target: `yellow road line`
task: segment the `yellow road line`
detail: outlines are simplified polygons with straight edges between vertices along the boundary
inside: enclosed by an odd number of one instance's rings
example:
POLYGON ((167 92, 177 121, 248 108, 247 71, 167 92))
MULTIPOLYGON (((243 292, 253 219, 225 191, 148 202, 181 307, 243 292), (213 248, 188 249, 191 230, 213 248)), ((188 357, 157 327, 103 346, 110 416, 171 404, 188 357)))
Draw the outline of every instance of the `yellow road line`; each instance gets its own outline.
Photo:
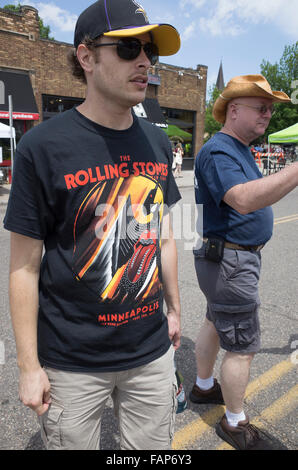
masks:
POLYGON ((260 417, 257 417, 253 420, 257 423, 261 421, 266 421, 272 424, 276 421, 278 421, 288 414, 294 409, 298 406, 298 385, 293 386, 288 392, 275 401, 274 401, 272 405, 267 408, 261 413, 260 417))
POLYGON ((298 217, 291 217, 293 218, 289 218, 284 220, 275 221, 274 224, 274 225, 283 224, 281 223, 286 223, 298 220, 298 217))
POLYGON ((285 219, 291 218, 293 217, 297 217, 298 215, 298 214, 291 214, 293 215, 289 215, 273 219, 276 221, 279 221, 285 219))
MULTIPOLYGON (((263 410, 261 414, 252 420, 251 423, 264 429, 264 421, 268 422, 272 424, 286 416, 294 409, 298 406, 298 385, 296 385, 280 398, 273 402, 272 405, 263 410)), ((227 443, 225 442, 215 449, 218 450, 235 450, 227 443)))
POLYGON ((250 383, 247 386, 245 399, 250 400, 256 395, 267 387, 271 385, 284 375, 290 371, 296 365, 288 360, 287 361, 283 361, 277 364, 250 383))
POLYGON ((223 415, 225 411, 225 407, 220 405, 213 408, 209 411, 205 413, 199 418, 193 421, 179 431, 175 433, 173 442, 172 447, 174 450, 183 449, 190 445, 201 437, 203 433, 210 430, 215 424, 223 415))
MULTIPOLYGON (((209 431, 223 415, 225 411, 225 407, 220 405, 214 407, 209 411, 205 413, 199 418, 193 421, 175 433, 172 447, 174 450, 185 448, 200 438, 204 432, 209 431)), ((296 366, 289 361, 282 361, 260 376, 250 383, 247 388, 246 399, 249 400, 265 388, 269 386, 296 366)))

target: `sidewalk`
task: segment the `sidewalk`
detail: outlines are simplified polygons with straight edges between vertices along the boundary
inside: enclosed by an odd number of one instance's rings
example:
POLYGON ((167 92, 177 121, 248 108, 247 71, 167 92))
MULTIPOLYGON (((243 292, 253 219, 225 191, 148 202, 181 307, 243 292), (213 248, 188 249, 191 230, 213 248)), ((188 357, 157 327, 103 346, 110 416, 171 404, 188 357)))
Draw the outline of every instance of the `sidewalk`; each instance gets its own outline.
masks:
POLYGON ((193 170, 184 170, 186 171, 182 171, 182 177, 178 178, 175 178, 178 188, 184 188, 189 187, 193 188, 194 186, 194 174, 193 170))
POLYGON ((1 185, 0 186, 0 206, 7 205, 8 200, 10 192, 11 184, 3 184, 1 185))

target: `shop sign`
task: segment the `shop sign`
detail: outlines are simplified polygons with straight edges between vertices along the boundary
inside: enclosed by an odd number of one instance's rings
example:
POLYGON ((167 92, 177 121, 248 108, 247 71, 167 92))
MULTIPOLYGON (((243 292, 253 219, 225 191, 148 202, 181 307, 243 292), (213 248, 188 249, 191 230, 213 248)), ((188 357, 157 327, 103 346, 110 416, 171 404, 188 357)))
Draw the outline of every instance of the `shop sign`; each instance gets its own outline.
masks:
MULTIPOLYGON (((16 120, 39 120, 39 114, 37 113, 16 112, 15 112, 13 112, 13 119, 16 120)), ((7 111, 0 111, 0 119, 9 119, 9 112, 7 111)))

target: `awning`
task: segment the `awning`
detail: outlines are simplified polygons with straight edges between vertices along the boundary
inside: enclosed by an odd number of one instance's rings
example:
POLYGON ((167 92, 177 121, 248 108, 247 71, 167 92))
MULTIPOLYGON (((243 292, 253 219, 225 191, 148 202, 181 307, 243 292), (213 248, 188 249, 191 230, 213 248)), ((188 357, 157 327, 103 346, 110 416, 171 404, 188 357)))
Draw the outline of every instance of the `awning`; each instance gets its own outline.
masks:
POLYGON ((298 123, 295 124, 287 128, 277 132, 269 135, 268 138, 269 143, 298 143, 298 123))
POLYGON ((169 124, 167 129, 165 129, 163 130, 167 133, 168 137, 172 139, 172 140, 176 138, 178 140, 181 138, 182 141, 187 142, 191 142, 193 138, 193 135, 190 133, 186 132, 178 127, 174 125, 169 124))
POLYGON ((168 118, 168 123, 173 125, 177 126, 182 129, 190 129, 194 127, 194 125, 193 123, 184 121, 179 119, 173 118, 168 118))
POLYGON ((135 114, 139 117, 141 117, 146 119, 152 123, 160 127, 167 128, 167 123, 157 100, 153 98, 146 98, 145 101, 133 107, 135 114))
POLYGON ((13 120, 39 120, 39 115, 32 87, 29 75, 25 73, 9 72, 0 71, 0 84, 3 91, 4 88, 4 102, 0 103, 0 119, 9 119, 9 111, 8 96, 12 95, 13 113, 13 120))

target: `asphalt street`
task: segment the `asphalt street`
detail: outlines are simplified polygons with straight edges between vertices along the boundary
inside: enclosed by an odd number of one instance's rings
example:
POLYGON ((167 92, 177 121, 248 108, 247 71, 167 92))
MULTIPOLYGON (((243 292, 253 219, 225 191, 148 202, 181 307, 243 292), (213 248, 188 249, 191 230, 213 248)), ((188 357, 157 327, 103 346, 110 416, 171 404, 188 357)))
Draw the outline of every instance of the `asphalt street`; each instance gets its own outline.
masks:
MULTIPOLYGON (((255 358, 252 365, 250 386, 245 409, 249 416, 264 427, 273 440, 276 449, 296 449, 298 444, 297 433, 297 395, 298 331, 298 269, 297 264, 298 242, 298 188, 274 206, 275 225, 273 238, 264 249, 262 253, 262 270, 260 286, 260 294, 262 302, 261 311, 262 349, 255 358)), ((18 373, 15 346, 9 315, 8 294, 9 235, 1 226, 6 207, 6 202, 0 202, 0 400, 0 449, 31 450, 43 449, 37 420, 33 412, 22 405, 18 399, 18 373)), ((175 355, 178 367, 184 376, 186 393, 189 393, 195 378, 195 340, 205 315, 205 300, 198 287, 193 263, 192 246, 194 241, 195 213, 193 190, 188 183, 184 185, 183 179, 179 182, 182 196, 180 207, 185 206, 176 225, 177 244, 179 256, 179 282, 182 307, 182 345, 175 355)), ((204 450, 229 449, 214 432, 214 424, 225 412, 222 406, 195 405, 190 402, 187 410, 177 416, 173 449, 204 450)), ((109 402, 105 412, 102 427, 101 449, 119 450, 119 436, 117 424, 113 414, 112 403, 109 402)), ((219 377, 219 365, 223 353, 220 352, 214 376, 219 377)))

